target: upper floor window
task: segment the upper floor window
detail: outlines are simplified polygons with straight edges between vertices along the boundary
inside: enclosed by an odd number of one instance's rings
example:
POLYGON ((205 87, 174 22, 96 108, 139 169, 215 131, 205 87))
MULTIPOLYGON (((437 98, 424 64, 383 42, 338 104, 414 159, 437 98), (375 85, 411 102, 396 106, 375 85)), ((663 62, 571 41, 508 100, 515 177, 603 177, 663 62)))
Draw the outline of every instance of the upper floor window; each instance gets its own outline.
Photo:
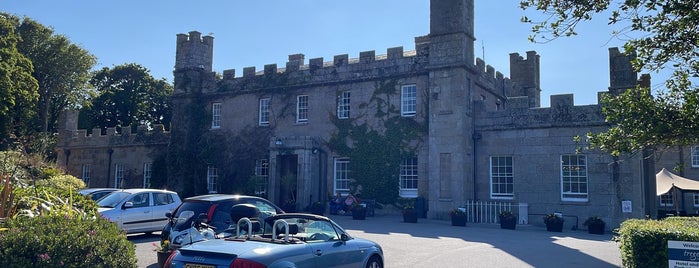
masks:
POLYGON ((260 127, 261 126, 265 126, 269 125, 270 117, 270 98, 264 98, 259 100, 259 117, 258 115, 259 121, 258 119, 260 127))
POLYGON ((308 121, 308 112, 309 108, 308 95, 300 95, 298 96, 297 97, 297 118, 296 122, 299 123, 308 121))
POLYGON ((691 149, 691 163, 692 167, 699 167, 699 146, 692 146, 691 149))
POLYGON ((152 167, 152 163, 149 163, 145 162, 143 168, 143 188, 149 188, 151 187, 152 167))
POLYGON ((212 129, 216 129, 220 128, 221 120, 221 103, 212 103, 212 123, 211 127, 212 129))
POLYGON ((350 158, 336 158, 334 161, 334 192, 336 193, 341 192, 345 193, 350 191, 350 180, 349 176, 350 171, 349 168, 350 158))
POLYGON ((340 95, 338 99, 337 114, 339 119, 346 119, 350 117, 350 91, 343 91, 340 95))
POLYGON ((417 93, 416 89, 416 85, 405 85, 401 87, 401 116, 414 116, 416 113, 417 93))
POLYGON ((417 157, 410 157, 402 160, 400 168, 399 185, 399 194, 401 197, 410 198, 417 197, 418 189, 418 166, 417 157))
POLYGON ((561 155, 561 198, 565 201, 587 201, 588 197, 588 186, 586 158, 584 155, 561 155))
POLYGON ((214 167, 208 165, 207 170, 207 187, 208 193, 217 193, 217 187, 218 187, 217 183, 219 175, 218 173, 218 169, 214 167))
POLYGON ((513 180, 514 176, 513 171, 513 158, 510 156, 493 156, 490 160, 490 166, 491 198, 514 198, 513 186, 514 186, 513 180))

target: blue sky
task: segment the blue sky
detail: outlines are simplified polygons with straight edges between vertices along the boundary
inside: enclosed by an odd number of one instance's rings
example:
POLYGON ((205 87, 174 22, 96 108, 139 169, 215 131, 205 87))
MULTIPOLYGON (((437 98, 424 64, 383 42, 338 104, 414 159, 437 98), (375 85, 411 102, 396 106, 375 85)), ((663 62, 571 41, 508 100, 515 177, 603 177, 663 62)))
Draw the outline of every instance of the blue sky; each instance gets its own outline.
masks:
MULTIPOLYGON (((264 65, 276 63, 280 67, 284 66, 290 54, 303 53, 307 59, 322 57, 328 62, 334 55, 347 54, 354 59, 363 51, 375 50, 377 55, 386 53, 387 48, 401 46, 406 50, 414 50, 414 37, 429 34, 429 0, 363 0, 341 1, 303 0, 208 1, 162 0, 123 0, 117 1, 71 0, 6 0, 0 11, 28 17, 54 29, 55 33, 65 35, 74 43, 88 50, 98 58, 98 68, 130 63, 138 63, 148 68, 153 76, 171 81, 175 57, 176 34, 195 30, 205 35, 211 33, 214 37, 214 70, 236 69, 236 74, 241 76, 243 67, 255 66, 260 71, 264 65)), ((527 40, 531 27, 519 21, 523 15, 535 18, 541 16, 533 11, 524 11, 519 8, 519 0, 501 0, 497 1, 475 0, 475 55, 509 77, 509 54, 515 52, 525 57, 526 51, 535 50, 541 57, 541 99, 543 108, 549 106, 549 95, 574 93, 575 105, 597 104, 597 92, 606 90, 609 85, 608 47, 622 47, 623 42, 611 37, 612 28, 606 24, 606 17, 596 17, 593 21, 577 28, 580 35, 543 44, 534 44, 527 40)), ((658 84, 661 80, 654 78, 653 83, 658 84)))

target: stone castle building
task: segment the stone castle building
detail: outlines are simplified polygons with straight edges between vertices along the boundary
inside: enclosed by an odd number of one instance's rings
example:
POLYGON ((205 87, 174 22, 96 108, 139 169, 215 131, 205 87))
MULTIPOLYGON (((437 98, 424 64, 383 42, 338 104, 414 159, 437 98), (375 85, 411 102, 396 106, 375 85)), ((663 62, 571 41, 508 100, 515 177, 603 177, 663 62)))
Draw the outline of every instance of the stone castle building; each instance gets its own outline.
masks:
MULTIPOLYGON (((195 31, 177 35, 172 124, 169 133, 157 125, 156 130, 118 133, 113 128, 101 135, 77 129, 77 113, 67 113, 58 144, 59 160, 69 172, 88 181, 90 187, 133 187, 166 186, 186 196, 213 192, 230 193, 244 189, 246 194, 260 194, 281 205, 291 198, 298 208, 340 192, 361 191, 362 197, 381 200, 383 195, 426 199, 427 217, 444 219, 452 209, 474 200, 526 204, 525 215, 520 215, 520 222, 546 213, 557 212, 581 218, 599 214, 613 228, 626 218, 641 218, 656 212, 657 205, 652 178, 658 169, 676 162, 644 158, 642 153, 616 158, 605 152, 578 150, 582 145, 574 137, 608 129, 599 105, 574 106, 573 95, 550 96, 550 107, 540 107, 539 55, 533 51, 510 54, 510 78, 474 57, 474 0, 431 0, 430 34, 415 38, 415 51, 404 51, 402 47, 389 48, 384 55, 369 51, 359 52, 359 59, 340 54, 328 60, 321 58, 306 59, 303 54, 292 54, 285 66, 265 65, 263 70, 244 68, 241 75, 226 69, 220 78, 212 70, 214 38, 195 31), (156 183, 155 173, 167 176, 156 183), (165 168, 153 163, 169 163, 165 168)), ((613 47, 610 51, 610 88, 598 94, 615 94, 638 84, 637 75, 631 67, 629 58, 613 47)), ((695 159, 694 149, 672 154, 683 159, 695 159)), ((689 168, 687 176, 697 172, 689 168)))

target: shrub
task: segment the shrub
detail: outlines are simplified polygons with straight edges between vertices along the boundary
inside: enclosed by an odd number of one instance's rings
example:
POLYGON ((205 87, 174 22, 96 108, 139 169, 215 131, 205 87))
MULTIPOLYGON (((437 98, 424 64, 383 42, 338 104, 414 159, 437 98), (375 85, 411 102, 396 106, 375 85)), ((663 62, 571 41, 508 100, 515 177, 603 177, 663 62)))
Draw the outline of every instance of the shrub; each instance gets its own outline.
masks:
POLYGON ((127 240, 126 236, 117 226, 105 219, 98 217, 91 219, 53 215, 30 218, 22 217, 7 220, 0 228, 0 267, 136 267, 137 262, 134 244, 127 240))
POLYGON ((648 220, 632 219, 624 221, 618 230, 618 235, 614 238, 619 244, 622 260, 623 267, 667 267, 668 259, 668 250, 667 246, 668 240, 685 241, 699 241, 699 218, 675 217, 670 217, 664 220, 648 220))

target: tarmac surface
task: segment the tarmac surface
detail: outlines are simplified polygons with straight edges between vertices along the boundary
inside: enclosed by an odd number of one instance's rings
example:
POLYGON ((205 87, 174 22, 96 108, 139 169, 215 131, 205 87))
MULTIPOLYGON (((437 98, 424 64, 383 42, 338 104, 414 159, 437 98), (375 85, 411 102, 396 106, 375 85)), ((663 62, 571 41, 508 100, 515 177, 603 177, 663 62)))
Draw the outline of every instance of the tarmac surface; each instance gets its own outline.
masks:
MULTIPOLYGON (((419 218, 418 223, 403 223, 401 215, 378 215, 361 220, 352 220, 352 216, 329 216, 353 236, 372 240, 379 243, 383 248, 386 267, 548 267, 621 267, 620 250, 611 233, 600 235, 588 234, 586 230, 565 230, 559 233, 546 231, 545 226, 529 225, 517 225, 516 230, 505 230, 494 224, 468 223, 466 227, 451 226, 450 221, 419 218)), ((130 235, 128 239, 135 243, 139 267, 157 268, 153 243, 157 243, 159 233, 152 235, 130 235)))
POLYGON ((609 232, 603 235, 588 234, 586 230, 563 230, 563 232, 548 232, 544 226, 528 225, 518 225, 516 230, 500 229, 499 225, 493 224, 468 223, 466 227, 451 226, 450 221, 419 218, 418 223, 403 223, 401 215, 391 215, 368 217, 364 220, 352 220, 352 216, 341 216, 331 215, 330 217, 354 236, 368 239, 380 243, 384 251, 385 267, 534 267, 621 267, 620 251, 617 243, 613 241, 613 234, 609 232))

